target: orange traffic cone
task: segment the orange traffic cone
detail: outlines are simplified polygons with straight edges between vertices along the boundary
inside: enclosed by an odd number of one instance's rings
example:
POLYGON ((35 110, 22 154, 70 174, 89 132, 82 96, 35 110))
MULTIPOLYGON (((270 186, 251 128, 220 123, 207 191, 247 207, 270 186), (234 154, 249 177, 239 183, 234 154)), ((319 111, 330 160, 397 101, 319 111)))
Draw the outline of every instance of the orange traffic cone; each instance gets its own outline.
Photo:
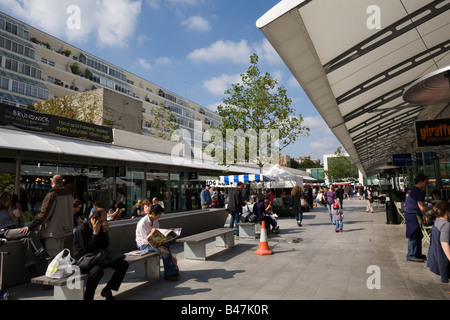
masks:
POLYGON ((260 245, 258 249, 256 250, 255 254, 260 255, 269 255, 273 254, 273 252, 269 247, 267 237, 267 232, 266 228, 265 223, 266 222, 262 221, 261 232, 260 241, 260 245))

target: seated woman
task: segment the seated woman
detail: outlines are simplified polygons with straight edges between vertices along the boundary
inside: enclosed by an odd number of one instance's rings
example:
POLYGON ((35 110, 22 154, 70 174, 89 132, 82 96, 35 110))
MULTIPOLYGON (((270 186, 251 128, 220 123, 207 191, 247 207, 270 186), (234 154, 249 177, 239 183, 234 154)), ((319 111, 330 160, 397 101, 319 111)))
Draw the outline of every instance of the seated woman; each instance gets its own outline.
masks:
POLYGON ((427 267, 434 273, 441 276, 441 283, 448 283, 450 275, 450 208, 450 204, 446 201, 442 201, 434 206, 434 213, 437 218, 432 228, 431 235, 431 243, 429 249, 427 267))
POLYGON ((256 216, 258 221, 264 221, 266 225, 266 227, 268 231, 270 230, 270 226, 272 226, 272 232, 274 233, 278 233, 279 231, 279 226, 277 226, 277 222, 276 220, 271 218, 267 213, 265 209, 264 200, 264 196, 260 195, 259 194, 257 203, 253 205, 253 212, 256 216))
POLYGON ((31 273, 35 272, 34 265, 35 267, 35 258, 46 260, 50 260, 51 256, 48 256, 39 239, 36 233, 28 230, 28 228, 17 228, 15 218, 18 216, 11 212, 10 206, 12 199, 11 194, 3 190, 0 194, 0 238, 7 240, 5 241, 16 240, 20 240, 23 244, 25 255, 25 267, 27 267, 31 273))
POLYGON ((120 209, 118 206, 118 202, 113 200, 113 201, 108 211, 107 221, 118 221, 120 216, 120 209))
POLYGON ((159 228, 159 224, 158 220, 165 210, 159 204, 151 205, 149 201, 146 198, 143 202, 144 216, 138 223, 136 229, 136 241, 138 250, 152 252, 159 252, 163 261, 164 269, 165 272, 164 279, 171 281, 178 281, 179 277, 179 270, 175 263, 170 250, 170 242, 167 243, 157 248, 152 247, 147 240, 148 236, 157 229, 159 228))

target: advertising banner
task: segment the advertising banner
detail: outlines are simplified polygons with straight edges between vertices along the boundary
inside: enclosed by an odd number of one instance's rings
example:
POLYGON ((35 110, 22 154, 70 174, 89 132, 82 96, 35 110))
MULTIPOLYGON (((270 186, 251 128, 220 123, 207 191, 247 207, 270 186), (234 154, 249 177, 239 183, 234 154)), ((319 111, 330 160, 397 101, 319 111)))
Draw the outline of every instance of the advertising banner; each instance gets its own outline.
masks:
POLYGON ((113 133, 111 128, 101 126, 84 122, 66 118, 37 112, 4 104, 0 104, 0 125, 12 125, 21 129, 35 131, 43 133, 51 133, 70 137, 81 138, 100 142, 109 143, 113 143, 113 133))

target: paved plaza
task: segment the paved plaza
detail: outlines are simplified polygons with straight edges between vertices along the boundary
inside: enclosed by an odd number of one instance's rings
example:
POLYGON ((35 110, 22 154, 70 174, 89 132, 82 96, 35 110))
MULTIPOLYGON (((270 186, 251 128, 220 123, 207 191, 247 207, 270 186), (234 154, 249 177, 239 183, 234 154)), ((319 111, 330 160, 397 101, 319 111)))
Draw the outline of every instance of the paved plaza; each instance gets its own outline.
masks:
MULTIPOLYGON (((450 300, 450 284, 442 284, 439 277, 428 270, 425 263, 409 262, 405 259, 407 247, 404 225, 387 225, 385 206, 375 207, 375 213, 365 213, 365 201, 356 199, 344 199, 344 233, 336 233, 325 207, 315 208, 310 212, 305 214, 302 227, 297 227, 294 219, 286 218, 279 219, 281 234, 269 235, 269 245, 274 253, 269 256, 261 256, 254 254, 259 246, 259 239, 253 240, 236 239, 236 247, 230 250, 216 249, 213 242, 207 244, 208 261, 197 261, 184 259, 182 244, 173 245, 173 251, 177 256, 181 274, 179 282, 162 281, 145 282, 135 277, 132 265, 121 288, 116 294, 117 300, 253 300, 386 300, 450 300)), ((32 283, 10 288, 14 300, 32 300, 51 299, 53 290, 45 290, 40 286, 32 283)), ((95 298, 101 300, 100 292, 104 285, 100 284, 95 298)), ((425 245, 423 251, 427 255, 429 245, 425 245)))

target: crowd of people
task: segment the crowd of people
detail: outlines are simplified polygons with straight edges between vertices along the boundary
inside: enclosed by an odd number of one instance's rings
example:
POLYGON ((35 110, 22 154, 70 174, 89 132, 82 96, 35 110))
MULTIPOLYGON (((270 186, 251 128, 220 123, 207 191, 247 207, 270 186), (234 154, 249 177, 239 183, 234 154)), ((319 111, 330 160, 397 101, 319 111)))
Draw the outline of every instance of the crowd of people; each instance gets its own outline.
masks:
MULTIPOLYGON (((22 210, 17 198, 5 191, 0 192, 0 243, 11 240, 21 240, 24 246, 26 261, 25 266, 33 273, 37 259, 49 261, 64 249, 64 240, 73 234, 73 257, 79 261, 86 261, 86 256, 108 249, 109 243, 108 229, 110 221, 118 219, 123 211, 122 200, 119 193, 116 201, 106 211, 99 200, 94 202, 87 217, 83 217, 81 211, 83 203, 79 199, 74 199, 69 189, 63 185, 63 178, 59 175, 55 175, 52 180, 52 187, 43 200, 41 209, 27 226, 21 225, 21 214, 22 210)), ((433 191, 431 200, 425 200, 425 189, 428 184, 428 177, 420 173, 406 195, 404 212, 406 224, 406 235, 408 242, 406 260, 417 262, 428 260, 427 265, 431 271, 441 276, 442 282, 448 282, 450 274, 450 203, 446 200, 442 200, 440 192, 433 191), (419 217, 428 217, 423 221, 432 226, 431 242, 427 258, 422 252, 422 235, 419 217)), ((366 212, 373 212, 372 202, 378 191, 372 186, 359 186, 355 188, 331 185, 327 187, 305 185, 304 187, 296 186, 290 190, 290 197, 287 204, 291 218, 294 218, 298 227, 302 227, 303 214, 319 206, 325 206, 336 232, 343 232, 343 199, 355 196, 367 202, 366 212)), ((249 197, 244 184, 240 181, 227 197, 223 190, 207 186, 200 192, 201 208, 226 208, 230 216, 229 223, 230 228, 235 228, 242 218, 243 209, 248 208, 249 203, 253 204, 251 212, 257 221, 264 222, 269 232, 276 233, 280 232, 276 214, 273 209, 275 199, 274 190, 270 189, 253 197, 249 197)), ((180 273, 176 259, 172 256, 169 242, 158 248, 152 247, 147 240, 148 236, 159 228, 159 219, 164 212, 164 204, 156 198, 140 200, 133 206, 131 217, 140 219, 136 226, 136 246, 137 250, 159 253, 164 265, 164 279, 177 282, 180 273)), ((119 255, 107 264, 116 271, 100 294, 107 299, 114 299, 112 292, 118 290, 128 268, 128 263, 119 255)), ((93 265, 85 265, 81 272, 89 274, 86 286, 85 299, 93 299, 96 287, 103 276, 103 264, 97 263, 93 265)), ((239 235, 238 228, 235 235, 239 235)))
MULTIPOLYGON (((67 238, 73 235, 73 249, 72 256, 82 272, 89 275, 86 282, 85 299, 91 301, 94 297, 95 291, 104 274, 103 268, 108 267, 114 270, 113 276, 109 280, 101 292, 101 296, 108 300, 114 299, 112 292, 118 290, 128 269, 124 254, 115 252, 109 250, 109 221, 113 221, 122 212, 119 204, 120 198, 106 211, 100 201, 94 201, 87 217, 83 217, 81 201, 73 198, 71 191, 64 184, 62 175, 55 175, 51 181, 51 188, 43 200, 41 209, 27 226, 21 226, 20 222, 21 218, 20 209, 9 192, 5 191, 0 191, 0 244, 14 240, 20 240, 23 244, 26 258, 25 265, 32 275, 36 274, 35 266, 38 259, 49 262, 64 250, 64 245, 67 238)), ((156 197, 152 202, 146 199, 136 204, 135 217, 142 216, 136 227, 136 250, 155 251, 159 253, 164 263, 165 271, 164 279, 174 281, 178 280, 179 270, 175 260, 171 255, 169 243, 157 248, 152 248, 146 238, 159 227, 158 219, 165 210, 156 197)))

